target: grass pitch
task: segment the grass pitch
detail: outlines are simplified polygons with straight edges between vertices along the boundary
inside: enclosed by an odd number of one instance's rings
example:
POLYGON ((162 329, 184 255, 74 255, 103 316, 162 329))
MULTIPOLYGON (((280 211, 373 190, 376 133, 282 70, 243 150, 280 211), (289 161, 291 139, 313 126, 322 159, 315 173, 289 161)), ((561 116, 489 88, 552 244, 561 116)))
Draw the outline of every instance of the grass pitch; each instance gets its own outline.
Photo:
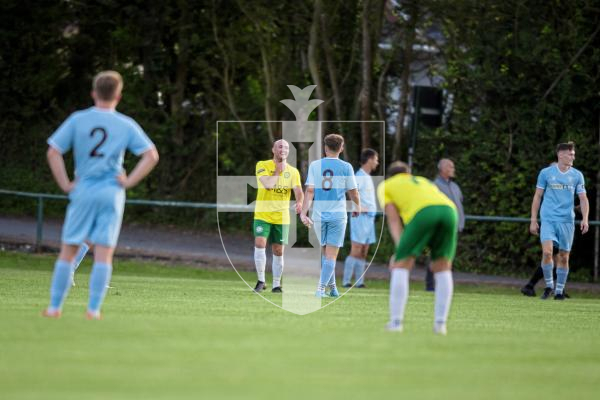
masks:
MULTIPOLYGON (((422 291, 422 285, 413 283, 408 305, 404 333, 396 334, 382 331, 387 318, 388 293, 384 282, 371 284, 367 290, 354 290, 330 306, 306 316, 298 316, 275 307, 251 292, 233 271, 210 271, 133 261, 116 261, 111 289, 105 302, 103 321, 87 321, 84 317, 90 261, 85 262, 76 275, 77 286, 72 289, 60 320, 45 319, 39 316, 48 301, 48 291, 54 257, 0 252, 0 399, 161 399, 340 398, 483 399, 529 399, 539 397, 597 399, 600 388, 600 300, 581 296, 562 302, 525 298, 512 289, 457 287, 446 338, 432 335, 433 294, 422 291)), ((277 303, 276 294, 264 294, 277 303)), ((253 273, 245 276, 254 283, 253 273)))

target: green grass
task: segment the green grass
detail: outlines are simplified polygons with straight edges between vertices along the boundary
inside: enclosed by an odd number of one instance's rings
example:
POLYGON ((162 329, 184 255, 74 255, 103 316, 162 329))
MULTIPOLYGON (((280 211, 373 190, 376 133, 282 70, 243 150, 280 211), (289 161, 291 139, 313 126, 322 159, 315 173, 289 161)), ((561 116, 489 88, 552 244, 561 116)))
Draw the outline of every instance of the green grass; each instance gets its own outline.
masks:
MULTIPOLYGON (((78 286, 72 289, 60 320, 43 319, 38 314, 47 304, 53 257, 0 252, 0 399, 187 399, 248 398, 471 399, 528 399, 542 397, 585 399, 598 398, 600 378, 600 300, 578 296, 566 302, 542 301, 517 295, 513 290, 499 288, 457 287, 447 337, 436 337, 431 332, 433 295, 415 283, 409 299, 404 334, 393 334, 382 331, 387 315, 387 290, 384 282, 372 284, 368 290, 354 290, 327 308, 303 317, 288 313, 253 295, 233 271, 210 271, 135 261, 116 261, 112 288, 104 303, 104 321, 88 321, 83 317, 87 295, 86 284, 91 264, 87 260, 77 275, 78 286)), ((276 299, 275 295, 267 292, 266 297, 276 299)), ((252 282, 253 273, 246 276, 252 282)))

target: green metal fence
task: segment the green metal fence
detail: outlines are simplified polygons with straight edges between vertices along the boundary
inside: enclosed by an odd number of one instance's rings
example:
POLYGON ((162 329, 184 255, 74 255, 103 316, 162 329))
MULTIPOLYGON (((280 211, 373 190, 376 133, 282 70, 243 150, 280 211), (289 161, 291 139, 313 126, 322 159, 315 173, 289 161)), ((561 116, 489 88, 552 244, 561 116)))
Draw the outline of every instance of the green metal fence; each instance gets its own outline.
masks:
MULTIPOLYGON (((68 196, 42 193, 37 193, 16 191, 0 189, 0 195, 10 195, 19 197, 32 198, 37 199, 36 226, 36 238, 35 245, 36 249, 40 248, 42 243, 43 237, 44 204, 46 200, 68 200, 68 196)), ((139 205, 147 205, 165 207, 193 208, 204 209, 216 209, 217 205, 213 203, 180 202, 176 201, 167 201, 145 200, 132 199, 126 200, 126 204, 139 205)))
MULTIPOLYGON (((37 199, 37 210, 36 217, 37 221, 36 230, 36 242, 35 244, 38 249, 42 242, 43 236, 44 204, 45 200, 68 200, 67 195, 61 195, 16 191, 0 189, 0 195, 7 195, 37 199)), ((136 205, 142 205, 164 207, 186 208, 199 209, 216 209, 218 204, 212 203, 172 201, 149 200, 133 199, 128 199, 125 204, 136 205)), ((465 215, 466 220, 475 221, 500 222, 529 223, 531 219, 522 217, 492 216, 470 215, 465 215)), ((600 221, 590 221, 589 226, 600 226, 600 221)), ((239 206, 231 206, 239 209, 239 206)))

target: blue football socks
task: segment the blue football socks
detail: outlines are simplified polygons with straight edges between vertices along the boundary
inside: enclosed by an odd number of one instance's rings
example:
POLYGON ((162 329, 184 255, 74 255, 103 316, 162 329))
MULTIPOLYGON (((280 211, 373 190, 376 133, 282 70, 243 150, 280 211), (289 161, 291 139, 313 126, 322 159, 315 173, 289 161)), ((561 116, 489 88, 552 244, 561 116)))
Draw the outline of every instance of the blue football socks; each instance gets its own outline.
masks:
POLYGON ((60 311, 70 288, 70 280, 72 272, 72 263, 58 259, 55 264, 51 286, 50 293, 50 311, 60 311))
POLYGON ((321 292, 329 283, 331 278, 334 273, 335 264, 335 260, 325 259, 322 264, 321 272, 320 276, 319 289, 321 292))
POLYGON ((344 266, 343 279, 343 285, 346 285, 351 283, 351 281, 354 269, 354 262, 355 258, 351 256, 348 256, 345 260, 344 266))
POLYGON ((112 270, 112 266, 113 265, 95 262, 93 266, 89 284, 89 295, 88 312, 95 313, 99 312, 107 290, 107 287, 110 282, 112 270))
POLYGON ((356 259, 355 264, 355 268, 356 286, 359 286, 364 284, 364 277, 363 275, 365 271, 366 260, 364 259, 356 259))
POLYGON ((556 269, 557 278, 556 279, 556 291, 555 289, 556 294, 562 294, 566 283, 569 271, 569 269, 567 268, 560 268, 560 267, 556 269))
POLYGON ((545 282, 547 288, 554 288, 553 273, 553 263, 548 263, 550 264, 542 264, 542 268, 545 282))

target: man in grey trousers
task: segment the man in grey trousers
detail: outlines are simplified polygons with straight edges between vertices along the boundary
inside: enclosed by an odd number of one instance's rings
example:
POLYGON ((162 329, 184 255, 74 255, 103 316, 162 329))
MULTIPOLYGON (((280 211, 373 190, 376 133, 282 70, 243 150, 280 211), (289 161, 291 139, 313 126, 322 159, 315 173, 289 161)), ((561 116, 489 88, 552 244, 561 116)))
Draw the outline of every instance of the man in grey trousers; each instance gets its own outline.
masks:
MULTIPOLYGON (((451 200, 455 203, 458 213, 458 233, 462 232, 465 222, 465 217, 462 203, 463 201, 463 196, 460 187, 453 180, 455 177, 455 167, 453 161, 447 158, 439 159, 438 166, 438 174, 433 183, 451 200)), ((434 281, 433 274, 428 263, 426 270, 426 274, 425 283, 427 291, 434 291, 434 281)))

